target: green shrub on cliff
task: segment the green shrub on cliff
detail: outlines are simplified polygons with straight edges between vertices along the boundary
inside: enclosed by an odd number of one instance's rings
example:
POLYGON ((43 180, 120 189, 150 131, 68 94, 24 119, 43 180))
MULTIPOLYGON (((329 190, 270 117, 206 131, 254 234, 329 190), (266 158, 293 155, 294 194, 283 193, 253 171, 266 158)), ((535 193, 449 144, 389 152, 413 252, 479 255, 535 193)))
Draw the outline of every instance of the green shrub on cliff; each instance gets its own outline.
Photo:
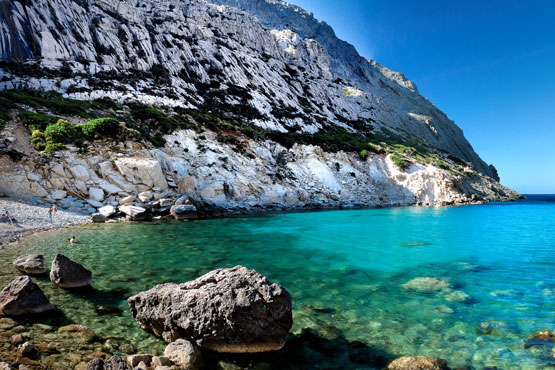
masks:
POLYGON ((391 155, 391 159, 392 159, 395 166, 404 171, 405 170, 409 168, 411 164, 411 162, 404 157, 403 157, 396 153, 395 153, 391 155))
POLYGON ((77 137, 77 133, 75 127, 65 120, 59 119, 55 124, 51 124, 47 126, 44 132, 45 137, 47 144, 48 142, 64 144, 72 143, 75 139, 77 137))
POLYGON ((112 118, 97 118, 76 126, 76 129, 81 131, 82 135, 86 138, 91 140, 104 138, 108 137, 115 138, 119 135, 120 131, 120 123, 116 119, 112 118))

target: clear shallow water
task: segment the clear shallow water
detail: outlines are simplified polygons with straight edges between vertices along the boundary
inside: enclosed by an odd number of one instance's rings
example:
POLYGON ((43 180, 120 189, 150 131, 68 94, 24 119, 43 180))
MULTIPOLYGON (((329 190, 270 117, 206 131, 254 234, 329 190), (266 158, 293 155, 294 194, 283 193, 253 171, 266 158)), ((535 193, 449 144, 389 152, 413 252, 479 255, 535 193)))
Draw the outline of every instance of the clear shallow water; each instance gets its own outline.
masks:
MULTIPOLYGON (((191 280, 213 269, 240 264, 255 269, 273 281, 284 285, 294 299, 294 334, 305 328, 312 328, 325 338, 343 337, 349 341, 357 340, 390 357, 405 355, 429 355, 445 358, 451 367, 469 365, 478 368, 496 366, 501 369, 538 369, 548 365, 541 349, 524 349, 523 342, 527 337, 541 329, 555 329, 555 196, 546 200, 540 197, 517 202, 446 208, 405 208, 292 213, 186 222, 91 225, 50 235, 23 243, 15 249, 0 250, 1 266, 0 282, 5 286, 16 274, 9 265, 14 255, 24 252, 42 252, 48 264, 56 253, 62 253, 93 270, 93 291, 82 295, 72 294, 52 286, 45 277, 38 281, 53 304, 62 310, 66 321, 87 325, 102 337, 115 336, 129 338, 137 351, 162 352, 165 345, 139 328, 131 318, 125 298, 162 282, 191 280), (408 291, 401 286, 416 277, 435 277, 451 283, 450 290, 437 293, 408 291), (124 312, 99 316, 94 310, 97 305, 117 306, 124 312), (75 234, 80 244, 69 245, 67 239, 75 234)), ((345 362, 341 368, 365 368, 345 362)))

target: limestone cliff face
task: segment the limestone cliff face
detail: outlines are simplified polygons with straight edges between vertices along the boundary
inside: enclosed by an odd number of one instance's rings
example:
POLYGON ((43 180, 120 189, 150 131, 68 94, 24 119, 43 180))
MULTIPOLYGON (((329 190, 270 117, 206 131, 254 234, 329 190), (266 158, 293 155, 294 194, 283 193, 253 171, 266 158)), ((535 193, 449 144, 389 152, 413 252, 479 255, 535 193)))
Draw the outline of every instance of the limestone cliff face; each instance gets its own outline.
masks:
POLYGON ((403 76, 359 55, 353 46, 337 38, 331 28, 300 8, 275 0, 128 0, 118 1, 96 0, 0 0, 0 90, 25 87, 62 92, 73 98, 87 100, 106 96, 121 102, 130 98, 153 104, 239 112, 247 122, 269 130, 307 132, 315 132, 336 125, 352 131, 360 130, 386 136, 404 137, 418 144, 444 151, 471 163, 478 172, 496 179, 496 172, 481 160, 455 124, 429 101, 418 93, 416 86, 403 76))

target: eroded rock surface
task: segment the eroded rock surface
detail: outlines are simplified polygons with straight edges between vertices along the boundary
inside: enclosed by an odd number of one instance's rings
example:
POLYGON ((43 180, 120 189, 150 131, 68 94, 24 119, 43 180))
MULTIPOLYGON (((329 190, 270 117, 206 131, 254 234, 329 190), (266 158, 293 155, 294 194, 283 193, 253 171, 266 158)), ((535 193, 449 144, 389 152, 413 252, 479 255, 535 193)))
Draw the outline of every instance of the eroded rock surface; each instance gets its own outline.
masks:
POLYGON ((386 368, 386 370, 449 370, 446 361, 442 359, 434 357, 416 356, 406 356, 393 360, 386 368))
POLYGON ((12 263, 18 270, 27 274, 41 274, 46 273, 47 269, 44 263, 44 256, 36 254, 30 254, 28 255, 20 256, 12 263))
POLYGON ((53 260, 50 275, 51 281, 62 288, 73 288, 82 287, 90 285, 92 278, 92 272, 81 265, 58 253, 53 260))
POLYGON ((51 310, 55 309, 54 308, 42 291, 28 276, 21 276, 16 278, 0 292, 0 313, 7 315, 21 315, 31 313, 39 313, 51 310))
POLYGON ((128 302, 133 316, 142 328, 151 331, 169 343, 181 338, 190 340, 201 348, 221 352, 258 352, 278 350, 284 345, 286 336, 292 324, 291 298, 288 292, 278 284, 273 284, 257 272, 241 266, 215 270, 192 281, 180 284, 169 283, 160 285, 129 298, 128 302))

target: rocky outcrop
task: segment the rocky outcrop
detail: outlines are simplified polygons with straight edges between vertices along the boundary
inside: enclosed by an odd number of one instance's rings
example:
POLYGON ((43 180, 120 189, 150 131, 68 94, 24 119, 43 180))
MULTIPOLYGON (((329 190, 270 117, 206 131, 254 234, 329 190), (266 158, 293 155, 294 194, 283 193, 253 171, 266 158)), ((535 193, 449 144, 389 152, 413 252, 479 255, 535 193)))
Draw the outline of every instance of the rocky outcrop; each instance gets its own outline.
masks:
POLYGON ((54 309, 40 288, 27 276, 21 276, 16 278, 0 292, 0 313, 7 315, 20 315, 32 313, 40 313, 54 309))
POLYGON ((406 356, 393 360, 386 368, 386 370, 449 370, 446 361, 442 359, 434 357, 416 356, 406 356))
POLYGON ((186 340, 182 339, 179 339, 169 344, 165 349, 164 355, 172 362, 180 368, 184 369, 193 370, 201 369, 204 365, 204 361, 200 352, 193 344, 186 340))
POLYGON ((13 264, 15 268, 24 273, 33 275, 36 274, 41 274, 46 273, 47 269, 44 263, 44 255, 30 254, 28 255, 21 256, 14 260, 13 264))
POLYGON ((272 283, 255 271, 241 266, 231 268, 214 270, 193 281, 180 284, 171 283, 158 285, 149 290, 130 297, 128 301, 133 316, 142 328, 151 331, 168 342, 183 339, 190 340, 201 348, 221 352, 258 352, 278 350, 284 345, 286 336, 292 324, 291 297, 283 287, 272 283))
POLYGON ((60 254, 57 254, 52 262, 50 276, 50 280, 57 285, 63 288, 76 288, 90 285, 92 278, 92 273, 81 265, 60 254))

